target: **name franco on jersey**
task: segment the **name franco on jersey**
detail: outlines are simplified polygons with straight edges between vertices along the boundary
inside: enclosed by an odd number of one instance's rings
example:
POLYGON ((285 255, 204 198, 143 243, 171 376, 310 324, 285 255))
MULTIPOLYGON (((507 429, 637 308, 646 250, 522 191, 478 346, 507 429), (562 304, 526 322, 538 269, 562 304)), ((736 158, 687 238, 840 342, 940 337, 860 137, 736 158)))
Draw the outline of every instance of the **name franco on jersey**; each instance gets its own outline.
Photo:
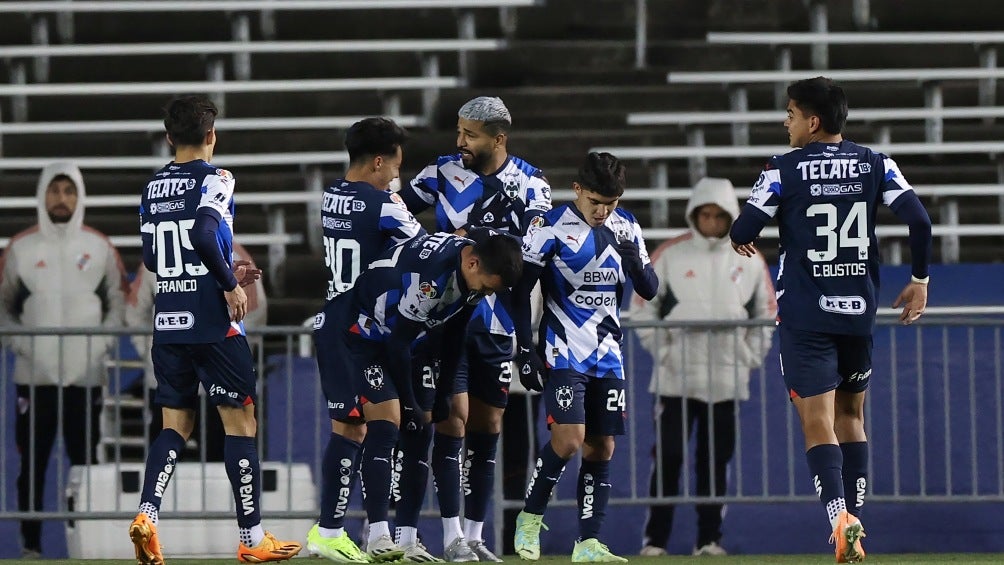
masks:
POLYGON ((171 293, 194 292, 198 292, 198 282, 195 278, 188 280, 169 280, 159 281, 156 283, 157 293, 171 293))

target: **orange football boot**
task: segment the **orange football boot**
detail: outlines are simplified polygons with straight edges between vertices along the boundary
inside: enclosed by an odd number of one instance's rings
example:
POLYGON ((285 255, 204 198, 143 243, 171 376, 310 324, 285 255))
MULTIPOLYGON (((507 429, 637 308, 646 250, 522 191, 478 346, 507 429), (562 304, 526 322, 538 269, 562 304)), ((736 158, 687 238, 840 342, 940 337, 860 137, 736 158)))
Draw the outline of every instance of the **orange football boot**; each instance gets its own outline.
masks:
POLYGON ((164 565, 164 560, 160 543, 158 538, 156 525, 152 521, 147 514, 140 512, 133 520, 129 529, 129 535, 134 545, 137 564, 142 565, 164 565))
POLYGON ((247 563, 259 563, 281 561, 290 559, 296 555, 301 551, 302 547, 300 543, 292 541, 283 541, 277 540, 270 532, 265 532, 265 537, 257 546, 250 548, 241 543, 238 548, 237 557, 240 562, 247 563))
POLYGON ((860 520, 846 511, 842 511, 838 517, 837 523, 830 538, 830 542, 835 544, 835 555, 837 563, 858 563, 865 560, 865 553, 860 540, 866 536, 860 520))

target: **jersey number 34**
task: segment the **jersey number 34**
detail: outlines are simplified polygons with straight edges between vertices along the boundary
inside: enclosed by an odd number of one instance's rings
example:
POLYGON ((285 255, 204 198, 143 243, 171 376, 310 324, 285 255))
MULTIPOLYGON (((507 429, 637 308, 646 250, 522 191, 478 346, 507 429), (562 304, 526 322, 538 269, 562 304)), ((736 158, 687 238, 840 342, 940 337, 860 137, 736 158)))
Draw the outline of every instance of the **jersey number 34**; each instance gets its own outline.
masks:
POLYGON ((817 262, 827 262, 837 258, 838 248, 857 248, 855 260, 867 260, 869 253, 869 245, 867 207, 866 202, 853 202, 846 216, 840 221, 838 207, 832 203, 820 203, 809 206, 806 211, 806 217, 823 216, 824 223, 816 227, 816 235, 825 239, 825 248, 821 249, 812 248, 807 250, 807 256, 810 261, 817 262))

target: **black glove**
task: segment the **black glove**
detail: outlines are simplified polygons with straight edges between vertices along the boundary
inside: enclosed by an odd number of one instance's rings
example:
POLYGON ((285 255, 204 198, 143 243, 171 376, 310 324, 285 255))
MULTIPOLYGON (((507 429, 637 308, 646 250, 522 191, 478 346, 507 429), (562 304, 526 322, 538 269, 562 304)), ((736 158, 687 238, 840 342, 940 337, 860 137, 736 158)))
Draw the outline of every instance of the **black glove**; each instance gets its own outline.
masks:
POLYGON ((543 386, 547 378, 546 369, 544 364, 534 349, 520 346, 515 360, 521 384, 527 389, 539 392, 543 390, 543 386))
POLYGON ((425 425, 425 414, 417 404, 411 405, 402 402, 401 417, 401 429, 409 431, 417 431, 425 425))
POLYGON ((508 225, 512 202, 504 193, 497 192, 485 200, 477 203, 468 215, 467 224, 471 226, 505 229, 508 225))
POLYGON ((617 243, 617 249, 622 261, 622 265, 626 273, 632 275, 636 275, 643 272, 644 269, 642 263, 639 246, 631 240, 625 239, 617 243))

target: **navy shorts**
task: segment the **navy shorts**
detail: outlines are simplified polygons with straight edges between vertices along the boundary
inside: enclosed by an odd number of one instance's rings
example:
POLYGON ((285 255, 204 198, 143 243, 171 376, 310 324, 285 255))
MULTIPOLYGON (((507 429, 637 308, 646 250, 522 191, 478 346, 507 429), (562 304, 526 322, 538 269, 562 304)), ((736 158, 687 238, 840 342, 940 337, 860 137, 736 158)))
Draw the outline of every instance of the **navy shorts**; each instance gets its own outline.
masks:
POLYGON ((462 356, 458 361, 453 390, 453 394, 466 392, 492 406, 504 409, 507 404, 509 387, 513 377, 512 362, 514 355, 512 336, 493 333, 487 331, 469 332, 462 356))
POLYGON ((585 434, 592 436, 611 436, 624 435, 626 414, 624 381, 620 379, 590 377, 573 370, 563 369, 551 371, 542 393, 546 407, 547 423, 570 424, 585 424, 585 434))
POLYGON ((326 303, 322 311, 315 316, 314 327, 315 354, 318 366, 322 390, 326 399, 330 419, 343 422, 358 423, 362 418, 362 412, 353 376, 356 372, 354 368, 354 360, 347 346, 349 335, 347 329, 351 324, 349 320, 352 300, 351 293, 344 293, 326 303))
POLYGON ((777 327, 780 338, 780 359, 781 371, 790 396, 805 398, 836 390, 858 393, 868 389, 872 369, 872 335, 867 336, 821 333, 788 328, 782 323, 777 327))
POLYGON ((198 389, 200 382, 207 393, 209 400, 213 405, 239 407, 256 403, 256 372, 251 351, 244 335, 236 335, 214 343, 198 344, 152 344, 151 353, 155 375, 158 385, 154 400, 162 406, 181 409, 195 409, 198 404, 198 389))
POLYGON ((364 338, 348 329, 358 320, 358 312, 353 309, 350 293, 346 293, 328 302, 322 312, 315 318, 314 331, 322 388, 328 401, 330 417, 335 420, 353 422, 363 417, 361 406, 366 403, 378 403, 399 398, 398 391, 384 368, 387 355, 385 343, 364 338))

